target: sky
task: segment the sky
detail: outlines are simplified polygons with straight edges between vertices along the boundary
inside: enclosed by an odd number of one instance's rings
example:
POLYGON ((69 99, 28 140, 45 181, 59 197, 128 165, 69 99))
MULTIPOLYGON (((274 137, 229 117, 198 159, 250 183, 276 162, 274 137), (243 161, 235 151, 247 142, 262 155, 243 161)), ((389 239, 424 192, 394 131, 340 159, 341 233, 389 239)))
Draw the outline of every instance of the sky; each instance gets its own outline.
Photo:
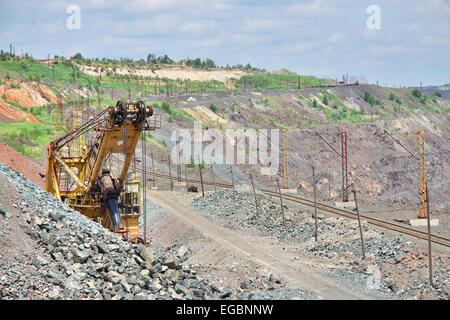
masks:
POLYGON ((166 54, 175 60, 186 58, 211 58, 218 65, 250 64, 271 71, 286 68, 302 75, 311 75, 335 79, 347 74, 365 78, 368 82, 393 87, 450 84, 450 0, 421 0, 417 1, 395 0, 325 0, 285 1, 253 0, 246 1, 228 0, 87 0, 55 1, 24 0, 18 1, 0 0, 0 49, 8 50, 11 43, 15 48, 16 54, 27 52, 38 58, 57 55, 71 56, 78 52, 89 58, 146 58, 149 53, 160 55, 166 54))

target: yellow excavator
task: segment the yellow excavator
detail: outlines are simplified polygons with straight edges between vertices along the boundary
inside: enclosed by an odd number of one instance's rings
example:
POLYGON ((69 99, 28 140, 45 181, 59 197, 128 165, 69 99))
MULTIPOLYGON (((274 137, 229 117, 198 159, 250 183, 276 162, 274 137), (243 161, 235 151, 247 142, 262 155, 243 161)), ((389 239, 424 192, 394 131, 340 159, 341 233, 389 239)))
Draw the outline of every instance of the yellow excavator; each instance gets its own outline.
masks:
POLYGON ((141 101, 134 102, 118 101, 115 106, 111 106, 97 114, 80 126, 68 132, 50 143, 47 149, 48 153, 46 181, 46 191, 51 193, 74 209, 93 220, 98 222, 108 229, 121 235, 126 239, 137 243, 143 241, 139 234, 139 219, 141 207, 140 192, 140 181, 136 179, 129 179, 128 171, 135 154, 135 150, 142 132, 148 130, 154 130, 160 128, 160 118, 154 116, 152 122, 149 118, 153 115, 153 108, 141 101), (111 166, 111 159, 113 154, 123 155, 124 159, 119 165, 111 166))

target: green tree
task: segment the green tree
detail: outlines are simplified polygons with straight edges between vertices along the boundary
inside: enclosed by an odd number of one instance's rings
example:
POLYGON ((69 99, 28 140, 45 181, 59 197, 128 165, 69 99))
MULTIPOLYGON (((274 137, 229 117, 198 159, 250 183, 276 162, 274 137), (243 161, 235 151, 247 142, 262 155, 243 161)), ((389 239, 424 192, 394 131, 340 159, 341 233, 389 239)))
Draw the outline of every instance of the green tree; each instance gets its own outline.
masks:
POLYGON ((175 62, 166 54, 163 56, 161 56, 157 58, 157 62, 158 62, 162 64, 172 64, 175 62))
POLYGON ((150 53, 149 55, 148 53, 147 60, 147 64, 156 64, 157 62, 157 58, 155 54, 150 53))
POLYGON ((76 53, 73 57, 72 55, 71 59, 78 60, 84 60, 84 59, 81 53, 77 52, 79 53, 76 53))
POLYGON ((212 60, 208 58, 206 58, 201 64, 202 68, 207 69, 212 68, 216 68, 216 66, 213 60, 212 60))

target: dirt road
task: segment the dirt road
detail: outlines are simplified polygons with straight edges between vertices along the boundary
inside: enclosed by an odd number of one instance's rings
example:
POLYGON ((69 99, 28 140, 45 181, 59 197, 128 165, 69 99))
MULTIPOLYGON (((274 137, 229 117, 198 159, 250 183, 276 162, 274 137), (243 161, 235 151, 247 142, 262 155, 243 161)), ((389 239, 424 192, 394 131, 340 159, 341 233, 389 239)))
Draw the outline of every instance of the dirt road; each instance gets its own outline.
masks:
POLYGON ((209 220, 200 213, 188 205, 187 201, 182 194, 177 194, 164 191, 150 191, 149 198, 153 203, 161 207, 165 214, 170 215, 172 220, 175 217, 181 220, 187 225, 194 228, 213 243, 219 251, 226 250, 225 256, 229 254, 238 263, 247 264, 249 261, 271 271, 286 282, 290 288, 306 290, 322 299, 376 299, 377 297, 359 288, 338 283, 320 271, 321 267, 319 262, 312 257, 304 257, 293 254, 292 250, 283 250, 289 245, 283 244, 275 244, 264 238, 239 234, 233 230, 224 228, 209 220))

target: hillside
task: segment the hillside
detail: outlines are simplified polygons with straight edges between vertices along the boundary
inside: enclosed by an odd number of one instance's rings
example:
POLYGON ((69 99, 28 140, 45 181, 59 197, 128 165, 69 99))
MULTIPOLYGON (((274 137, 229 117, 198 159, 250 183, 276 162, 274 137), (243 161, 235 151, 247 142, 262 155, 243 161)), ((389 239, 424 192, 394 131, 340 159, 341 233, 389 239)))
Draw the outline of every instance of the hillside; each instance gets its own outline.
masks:
MULTIPOLYGON (((446 299, 450 298, 447 251, 433 248, 435 287, 428 286, 428 263, 424 242, 369 222, 368 217, 403 226, 417 216, 418 178, 417 161, 404 148, 417 155, 417 131, 425 131, 426 173, 432 199, 431 218, 439 218, 439 225, 432 229, 434 236, 449 237, 450 139, 450 101, 433 91, 424 91, 414 88, 390 88, 362 83, 342 83, 283 70, 271 72, 248 68, 197 68, 176 63, 148 65, 144 63, 72 60, 62 58, 43 60, 7 56, 0 64, 0 185, 0 246, 2 250, 0 265, 5 271, 0 280, 0 299, 84 299, 125 300, 184 299, 446 299), (144 216, 139 221, 140 235, 145 232, 151 247, 128 243, 42 190, 46 169, 46 147, 52 141, 119 100, 142 100, 161 117, 161 128, 147 134, 137 147, 131 175, 142 181, 141 168, 152 165, 158 176, 154 181, 147 173, 148 185, 155 183, 159 190, 147 188, 144 216), (168 154, 175 149, 174 132, 182 128, 193 134, 195 122, 200 122, 204 130, 201 145, 205 153, 212 140, 205 137, 206 130, 216 129, 225 146, 230 144, 229 129, 242 141, 251 128, 258 134, 267 129, 287 129, 287 149, 281 144, 266 148, 279 153, 276 175, 261 175, 261 169, 271 164, 234 164, 231 172, 229 163, 198 164, 191 156, 191 163, 168 162, 168 154), (342 201, 341 158, 341 131, 347 131, 349 181, 355 185, 359 211, 365 216, 360 230, 356 220, 323 210, 317 215, 311 205, 287 200, 280 206, 276 179, 283 183, 283 150, 287 153, 289 188, 305 199, 316 199, 323 205, 335 206, 335 201, 342 201), (383 275, 375 289, 369 285, 372 267, 383 275), (364 233, 367 257, 361 261, 360 232, 364 233), (181 178, 174 184, 175 172, 190 181, 185 187, 181 178), (315 173, 317 192, 313 188, 312 165, 315 173), (223 183, 234 183, 233 190, 223 188, 223 183), (201 185, 195 181, 200 179, 214 184, 201 185), (171 172, 171 180, 161 177, 171 172), (195 189, 205 191, 204 198, 195 189), (394 135, 396 143, 384 130, 394 135), (250 192, 253 182, 257 192, 250 192), (277 197, 266 193, 276 191, 277 197)), ((106 163, 117 177, 122 155, 116 153, 106 163)), ((245 154, 250 153, 250 145, 244 144, 245 154)))
MULTIPOLYGON (((74 117, 90 103, 90 113, 115 103, 119 99, 141 99, 150 104, 163 116, 163 129, 154 132, 153 141, 161 147, 167 146, 169 150, 173 143, 170 139, 171 130, 180 127, 193 129, 193 120, 201 121, 203 125, 221 130, 240 128, 288 128, 288 139, 290 187, 310 194, 309 165, 312 154, 320 167, 326 168, 333 164, 328 172, 320 171, 319 190, 331 189, 330 196, 339 197, 340 163, 330 149, 315 133, 321 133, 336 149, 340 149, 339 131, 345 128, 349 133, 349 152, 351 173, 371 204, 381 200, 398 201, 408 207, 413 206, 415 194, 407 191, 417 178, 414 161, 402 158, 405 152, 384 134, 383 129, 391 132, 414 152, 418 149, 415 134, 419 129, 426 132, 427 168, 432 182, 443 187, 449 183, 448 131, 450 104, 445 97, 412 89, 389 88, 366 84, 336 85, 335 81, 297 74, 284 70, 273 72, 220 68, 198 69, 180 64, 147 66, 122 63, 115 65, 100 61, 83 66, 82 60, 53 59, 48 61, 8 57, 8 61, 0 62, 0 72, 3 76, 4 95, 3 104, 21 114, 12 117, 12 111, 5 110, 0 126, 0 139, 24 154, 43 160, 46 144, 55 137, 56 109, 56 92, 61 93, 63 100, 61 114, 63 130, 74 126, 77 121, 74 117), (333 186, 328 186, 328 174, 332 175, 333 186), (31 125, 23 125, 23 121, 37 122, 31 125), (232 79, 232 75, 241 77, 232 79)), ((442 188, 438 188, 435 198, 441 206, 448 201, 442 188)), ((238 167, 237 170, 258 172, 258 168, 238 167)), ((261 184, 272 184, 266 177, 258 177, 261 184)))

